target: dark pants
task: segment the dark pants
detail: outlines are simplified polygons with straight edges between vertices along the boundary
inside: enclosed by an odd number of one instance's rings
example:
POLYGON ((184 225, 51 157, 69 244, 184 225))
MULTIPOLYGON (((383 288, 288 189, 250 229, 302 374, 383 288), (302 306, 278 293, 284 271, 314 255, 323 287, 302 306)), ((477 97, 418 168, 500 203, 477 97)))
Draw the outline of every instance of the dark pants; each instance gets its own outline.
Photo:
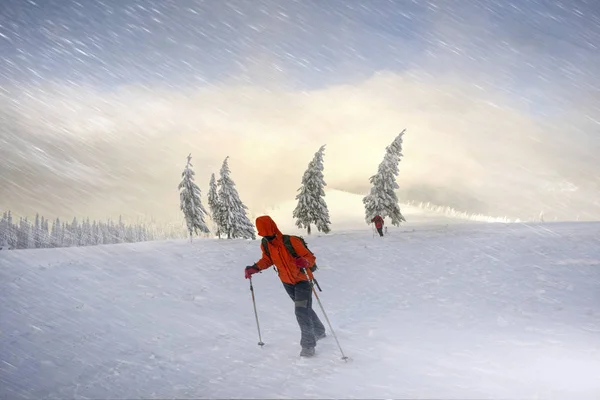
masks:
POLYGON ((311 284, 307 281, 303 281, 294 285, 285 283, 283 284, 288 294, 295 303, 295 313, 301 332, 300 346, 304 347, 316 347, 316 338, 325 334, 325 328, 312 308, 312 289, 311 284))
POLYGON ((383 234, 383 227, 377 227, 377 229, 376 227, 377 231, 382 238, 383 234))

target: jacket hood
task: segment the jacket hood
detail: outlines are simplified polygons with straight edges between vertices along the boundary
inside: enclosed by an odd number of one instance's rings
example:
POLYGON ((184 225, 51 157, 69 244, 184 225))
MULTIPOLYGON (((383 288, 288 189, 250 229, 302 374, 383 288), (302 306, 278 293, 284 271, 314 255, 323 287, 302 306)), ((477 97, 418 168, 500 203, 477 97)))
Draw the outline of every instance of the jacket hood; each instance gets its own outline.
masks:
POLYGON ((266 215, 265 216, 261 216, 256 219, 256 224, 258 235, 263 237, 268 236, 276 235, 278 236, 282 236, 282 234, 278 228, 276 224, 270 216, 266 215))

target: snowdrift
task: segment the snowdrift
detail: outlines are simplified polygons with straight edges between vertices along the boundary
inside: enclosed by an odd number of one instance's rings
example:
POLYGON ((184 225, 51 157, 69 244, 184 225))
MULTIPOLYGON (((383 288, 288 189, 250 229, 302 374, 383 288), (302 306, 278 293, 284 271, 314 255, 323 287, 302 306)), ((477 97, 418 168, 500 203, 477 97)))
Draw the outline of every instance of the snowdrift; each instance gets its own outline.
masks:
MULTIPOLYGON (((403 227, 411 227, 435 224, 441 224, 473 222, 515 222, 508 219, 482 215, 474 215, 454 210, 448 207, 433 206, 426 203, 424 204, 401 204, 401 210, 408 222, 402 223, 403 227)), ((333 232, 339 232, 369 228, 364 219, 364 205, 362 201, 364 196, 334 189, 327 189, 325 199, 328 206, 333 232)), ((306 232, 298 229, 292 216, 297 203, 296 199, 292 199, 267 209, 263 213, 271 215, 281 228, 287 232, 300 233, 306 232)), ((392 224, 388 217, 385 224, 392 224)), ((314 233, 319 234, 313 229, 314 233)))
POLYGON ((600 398, 600 247, 597 223, 537 224, 464 224, 394 229, 385 238, 373 237, 369 230, 309 238, 309 245, 318 255, 321 299, 350 362, 343 363, 332 335, 319 342, 315 359, 299 359, 299 333, 293 313, 293 306, 272 269, 254 276, 254 285, 265 347, 259 347, 248 282, 243 279, 243 267, 255 261, 260 253, 258 241, 218 240, 172 241, 60 249, 20 250, 0 252, 0 398, 130 398, 568 398, 587 399, 600 398))

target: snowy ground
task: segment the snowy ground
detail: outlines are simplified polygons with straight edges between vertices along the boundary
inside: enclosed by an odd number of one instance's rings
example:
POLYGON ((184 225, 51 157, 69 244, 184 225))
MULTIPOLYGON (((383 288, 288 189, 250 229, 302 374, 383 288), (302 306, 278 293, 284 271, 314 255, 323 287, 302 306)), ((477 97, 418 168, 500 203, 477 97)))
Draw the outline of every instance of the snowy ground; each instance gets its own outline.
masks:
POLYGON ((272 269, 255 276, 254 283, 265 348, 259 347, 248 282, 243 279, 243 267, 259 258, 259 242, 214 240, 177 241, 75 248, 0 252, 0 398, 426 398, 600 398, 600 223, 564 223, 539 225, 503 224, 416 225, 411 228, 391 229, 389 237, 374 238, 370 229, 309 238, 322 269, 317 274, 322 287, 321 299, 350 362, 343 362, 332 336, 319 342, 315 359, 299 359, 299 332, 293 313, 293 306, 272 269))

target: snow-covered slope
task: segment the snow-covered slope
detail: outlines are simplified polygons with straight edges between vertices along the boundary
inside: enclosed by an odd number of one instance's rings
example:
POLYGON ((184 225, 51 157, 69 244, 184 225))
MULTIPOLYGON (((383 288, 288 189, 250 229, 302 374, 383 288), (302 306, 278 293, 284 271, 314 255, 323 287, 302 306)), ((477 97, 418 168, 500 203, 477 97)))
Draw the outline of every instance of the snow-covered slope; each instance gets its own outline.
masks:
POLYGON ((265 347, 259 347, 248 281, 243 279, 243 267, 257 259, 260 250, 257 241, 195 240, 77 248, 0 252, 0 398, 539 398, 600 398, 600 223, 569 223, 533 226, 521 224, 467 224, 391 229, 389 237, 373 237, 370 230, 310 238, 309 244, 319 258, 320 297, 350 362, 343 362, 332 336, 319 342, 315 359, 299 359, 299 333, 291 303, 272 269, 255 276, 254 285, 265 347))

